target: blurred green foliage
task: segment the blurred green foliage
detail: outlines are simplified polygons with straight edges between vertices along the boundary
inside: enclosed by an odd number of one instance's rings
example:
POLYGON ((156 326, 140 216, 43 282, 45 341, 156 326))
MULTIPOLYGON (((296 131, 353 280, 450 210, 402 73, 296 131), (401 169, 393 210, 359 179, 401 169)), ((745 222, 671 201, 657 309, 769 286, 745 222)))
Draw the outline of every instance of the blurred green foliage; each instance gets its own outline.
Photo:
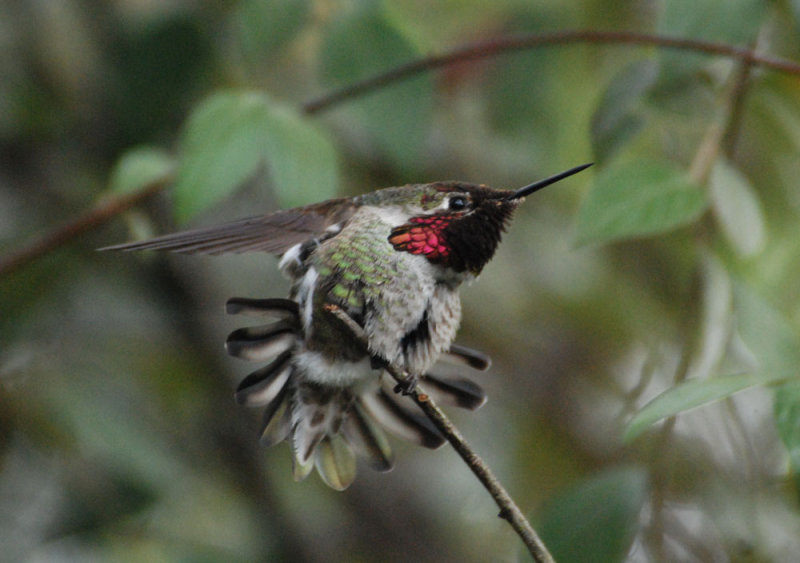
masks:
POLYGON ((0 544, 7 560, 490 561, 518 559, 519 541, 496 515, 496 506, 451 450, 419 451, 400 445, 397 468, 387 475, 364 470, 346 493, 331 492, 314 477, 294 484, 285 447, 262 450, 257 443, 258 414, 235 406, 231 391, 246 369, 224 355, 220 342, 236 324, 221 314, 229 296, 275 297, 287 291, 273 258, 256 255, 215 258, 97 254, 93 250, 142 232, 166 232, 185 220, 199 225, 407 182, 459 179, 513 188, 592 159, 596 167, 529 199, 479 282, 463 291, 465 318, 458 340, 491 353, 494 369, 481 380, 492 400, 475 414, 453 413, 456 422, 536 523, 561 561, 792 560, 800 547, 800 394, 797 389, 800 350, 800 78, 697 53, 621 45, 562 45, 467 61, 391 84, 310 115, 302 103, 405 62, 493 36, 571 28, 624 29, 730 42, 770 55, 800 61, 798 2, 723 0, 617 3, 600 0, 545 2, 251 0, 216 2, 67 1, 0 4, 0 256, 8 253, 110 197, 175 177, 168 190, 121 218, 0 279, 0 544))
POLYGON ((538 523, 537 528, 556 561, 572 561, 599 562, 624 560, 636 531, 636 523, 646 497, 646 475, 642 469, 621 467, 612 469, 581 482, 569 490, 550 499, 545 507, 542 521, 538 523))
POLYGON ((218 93, 200 104, 190 117, 181 140, 182 156, 174 186, 175 202, 175 214, 178 220, 184 220, 220 201, 266 164, 276 193, 280 202, 288 207, 298 206, 309 202, 309 197, 331 198, 337 194, 337 163, 335 151, 329 140, 309 120, 304 120, 292 110, 274 102, 264 95, 252 92, 218 93))

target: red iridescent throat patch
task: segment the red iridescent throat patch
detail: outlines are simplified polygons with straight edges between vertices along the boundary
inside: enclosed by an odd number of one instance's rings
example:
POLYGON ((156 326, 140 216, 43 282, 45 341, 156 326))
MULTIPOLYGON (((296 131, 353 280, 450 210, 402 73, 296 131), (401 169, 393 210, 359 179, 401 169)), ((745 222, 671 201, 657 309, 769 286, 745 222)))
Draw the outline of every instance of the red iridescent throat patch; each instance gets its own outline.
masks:
POLYGON ((443 235, 444 230, 450 222, 451 217, 439 215, 411 218, 408 223, 394 229, 388 239, 395 249, 405 251, 414 254, 421 254, 432 260, 445 259, 449 255, 450 249, 447 245, 443 235))

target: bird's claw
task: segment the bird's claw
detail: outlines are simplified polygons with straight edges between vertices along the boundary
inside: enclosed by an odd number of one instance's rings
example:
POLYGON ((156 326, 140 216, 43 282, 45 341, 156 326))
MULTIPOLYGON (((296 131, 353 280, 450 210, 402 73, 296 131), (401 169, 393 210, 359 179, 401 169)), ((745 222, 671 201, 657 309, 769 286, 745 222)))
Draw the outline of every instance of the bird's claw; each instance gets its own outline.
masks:
POLYGON ((415 390, 417 386, 418 382, 418 376, 408 374, 404 381, 397 383, 393 390, 396 393, 400 393, 405 396, 412 394, 415 390))

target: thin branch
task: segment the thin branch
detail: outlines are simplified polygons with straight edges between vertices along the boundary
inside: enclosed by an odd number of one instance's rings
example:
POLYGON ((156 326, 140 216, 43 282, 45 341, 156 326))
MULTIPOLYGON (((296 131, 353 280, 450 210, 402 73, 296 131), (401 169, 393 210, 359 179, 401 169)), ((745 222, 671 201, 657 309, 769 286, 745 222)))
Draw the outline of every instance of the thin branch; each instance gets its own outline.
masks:
MULTIPOLYGON (((731 84, 725 93, 722 108, 718 115, 710 124, 695 153, 689 172, 690 178, 698 184, 705 184, 719 156, 725 153, 726 145, 732 146, 735 141, 735 130, 738 124, 740 108, 747 93, 753 62, 743 58, 732 73, 731 84)), ((654 472, 651 501, 651 539, 656 560, 666 560, 665 543, 666 492, 672 477, 668 469, 662 468, 659 472, 654 472)), ((690 326, 697 322, 693 314, 685 318, 687 325, 681 332, 692 335, 691 350, 684 349, 673 383, 675 387, 687 379, 691 365, 691 361, 698 353, 701 328, 690 326)), ((657 445, 654 450, 660 459, 666 459, 668 447, 672 444, 677 416, 667 418, 658 435, 657 445)), ((707 293, 702 299, 708 299, 707 293)))
MULTIPOLYGON (((667 501, 666 496, 668 486, 672 479, 674 470, 674 464, 670 463, 655 464, 651 472, 651 516, 648 528, 648 534, 655 561, 667 561, 664 538, 665 521, 667 501)), ((678 419, 674 416, 666 419, 654 442, 653 456, 661 460, 667 460, 673 441, 674 428, 678 419)), ((681 355, 679 364, 676 369, 673 385, 677 385, 688 377, 689 369, 691 365, 691 354, 685 349, 681 355)))
POLYGON ((116 197, 99 202, 95 207, 82 215, 48 233, 40 239, 0 259, 0 277, 10 273, 22 267, 48 253, 64 245, 76 237, 103 224, 137 204, 148 197, 164 189, 172 180, 172 176, 168 176, 149 183, 139 190, 123 196, 116 197))
POLYGON ((725 153, 726 145, 732 146, 736 138, 735 133, 738 128, 741 109, 745 97, 747 93, 752 66, 749 62, 745 61, 738 64, 731 74, 730 85, 727 89, 717 117, 713 119, 696 150, 695 155, 689 167, 689 177, 696 183, 702 185, 707 183, 713 168, 721 153, 725 153))
MULTIPOLYGON (((725 154, 727 146, 733 146, 736 140, 735 133, 738 128, 741 107, 748 91, 749 79, 753 64, 752 60, 742 59, 732 73, 730 87, 726 90, 722 108, 718 115, 710 124, 695 153, 689 172, 690 178, 698 184, 706 184, 714 165, 721 154, 725 154)), ((655 560, 668 560, 665 545, 667 510, 667 490, 673 476, 668 464, 662 464, 661 468, 652 474, 652 481, 650 537, 655 560)), ((701 337, 702 327, 696 326, 699 322, 694 311, 685 316, 686 325, 680 332, 690 335, 692 339, 684 348, 672 385, 677 386, 688 378, 691 367, 692 359, 698 355, 701 345, 701 337)), ((674 415, 666 419, 659 433, 654 451, 656 456, 661 460, 667 459, 669 446, 673 444, 675 426, 678 417, 674 415)), ((709 290, 706 283, 703 300, 708 300, 709 290)), ((698 235, 700 247, 706 247, 698 235)), ((746 436, 743 430, 741 435, 746 436)), ((729 401, 729 406, 734 405, 729 401)))
MULTIPOLYGON (((409 394, 412 399, 445 437, 491 495, 500 509, 499 516, 509 523, 525 544, 536 563, 553 563, 553 558, 540 538, 507 491, 499 481, 490 468, 465 440, 463 436, 429 395, 417 385, 409 394)), ((368 350, 368 340, 362 328, 340 308, 335 305, 327 305, 326 309, 336 317, 353 335, 362 347, 368 350)), ((390 363, 384 365, 384 369, 396 380, 399 386, 406 387, 412 378, 408 373, 390 363)))
POLYGON ((457 63, 540 47, 577 43, 653 46, 664 48, 691 51, 736 59, 749 65, 759 66, 800 77, 800 64, 786 59, 760 54, 750 48, 696 39, 671 37, 654 34, 625 31, 565 30, 551 33, 536 33, 496 38, 467 44, 444 54, 431 56, 415 60, 342 88, 324 96, 304 103, 303 110, 310 115, 351 98, 359 97, 394 82, 409 78, 418 74, 457 63))
MULTIPOLYGON (((566 30, 550 33, 521 35, 497 38, 468 44, 441 55, 422 58, 389 70, 302 104, 302 111, 310 116, 393 83, 424 72, 467 61, 533 48, 576 43, 611 44, 649 46, 690 51, 732 58, 751 66, 759 66, 800 77, 800 64, 789 60, 760 54, 749 48, 695 39, 669 37, 660 35, 625 31, 566 30)), ((65 244, 75 237, 101 224, 152 194, 164 188, 165 183, 145 186, 141 191, 129 196, 132 203, 116 205, 112 201, 108 209, 100 206, 47 235, 40 240, 0 261, 0 276, 13 271, 39 257, 65 244)))

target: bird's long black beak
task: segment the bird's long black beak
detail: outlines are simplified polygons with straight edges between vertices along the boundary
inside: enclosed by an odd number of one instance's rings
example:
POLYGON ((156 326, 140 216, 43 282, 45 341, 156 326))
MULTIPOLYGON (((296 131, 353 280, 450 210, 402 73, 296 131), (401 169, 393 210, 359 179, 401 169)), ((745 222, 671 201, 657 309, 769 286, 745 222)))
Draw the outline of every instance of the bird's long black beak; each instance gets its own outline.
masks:
POLYGON ((593 165, 593 163, 587 163, 570 169, 521 188, 511 193, 507 198, 509 200, 519 199, 570 176, 575 174, 593 165))

